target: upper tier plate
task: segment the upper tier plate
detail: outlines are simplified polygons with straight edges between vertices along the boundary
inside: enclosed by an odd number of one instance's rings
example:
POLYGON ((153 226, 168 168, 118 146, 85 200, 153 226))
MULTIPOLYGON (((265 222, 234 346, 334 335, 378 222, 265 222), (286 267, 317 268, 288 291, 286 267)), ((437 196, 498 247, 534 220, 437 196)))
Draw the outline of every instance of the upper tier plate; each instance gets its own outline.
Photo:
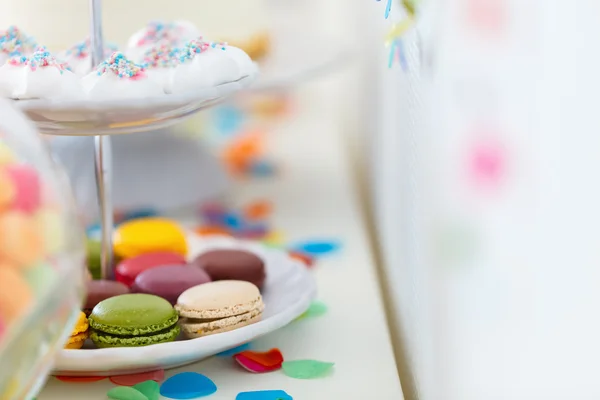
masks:
POLYGON ((199 111, 223 100, 234 93, 246 88, 253 82, 258 75, 258 69, 254 73, 237 81, 224 84, 198 92, 182 94, 172 94, 136 100, 84 101, 40 100, 21 100, 15 101, 16 106, 27 114, 30 119, 34 121, 40 131, 47 134, 79 136, 96 135, 106 135, 142 132, 167 127, 199 111))

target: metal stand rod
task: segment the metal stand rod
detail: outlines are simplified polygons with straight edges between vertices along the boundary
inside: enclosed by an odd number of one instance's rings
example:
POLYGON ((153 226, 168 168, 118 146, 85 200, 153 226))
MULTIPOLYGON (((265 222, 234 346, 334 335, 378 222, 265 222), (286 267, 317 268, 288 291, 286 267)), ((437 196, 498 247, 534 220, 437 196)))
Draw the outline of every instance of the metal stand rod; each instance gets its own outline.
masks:
MULTIPOLYGON (((114 279, 113 268, 113 255, 112 238, 114 222, 113 219, 112 188, 112 157, 111 138, 107 134, 106 136, 96 136, 94 142, 95 151, 94 155, 98 201, 100 212, 102 234, 101 241, 101 270, 103 279, 114 279)), ((101 0, 89 0, 90 10, 90 22, 91 26, 90 35, 90 44, 92 55, 92 61, 95 66, 101 63, 104 57, 104 46, 102 32, 101 0)))

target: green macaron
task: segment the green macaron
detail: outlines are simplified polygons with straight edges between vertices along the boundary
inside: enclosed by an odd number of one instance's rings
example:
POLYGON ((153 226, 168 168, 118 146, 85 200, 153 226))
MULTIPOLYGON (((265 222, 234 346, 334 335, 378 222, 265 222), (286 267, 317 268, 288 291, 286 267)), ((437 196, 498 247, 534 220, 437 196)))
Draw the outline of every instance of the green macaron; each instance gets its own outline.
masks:
POLYGON ((110 347, 137 347, 172 341, 179 335, 180 329, 177 324, 178 314, 169 302, 157 296, 146 294, 124 294, 107 299, 97 304, 89 317, 89 324, 92 329, 90 337, 97 347, 103 348, 110 347))

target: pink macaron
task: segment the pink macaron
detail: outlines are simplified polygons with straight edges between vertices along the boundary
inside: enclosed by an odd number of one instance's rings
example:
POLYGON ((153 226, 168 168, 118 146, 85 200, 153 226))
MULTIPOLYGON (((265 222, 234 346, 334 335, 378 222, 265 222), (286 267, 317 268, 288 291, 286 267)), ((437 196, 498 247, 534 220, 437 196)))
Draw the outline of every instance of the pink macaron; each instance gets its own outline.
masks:
POLYGON ((183 265, 187 263, 184 257, 177 253, 165 252, 154 252, 152 253, 146 253, 122 261, 115 267, 115 276, 116 280, 123 283, 128 286, 132 286, 137 276, 144 271, 157 267, 168 265, 183 265))

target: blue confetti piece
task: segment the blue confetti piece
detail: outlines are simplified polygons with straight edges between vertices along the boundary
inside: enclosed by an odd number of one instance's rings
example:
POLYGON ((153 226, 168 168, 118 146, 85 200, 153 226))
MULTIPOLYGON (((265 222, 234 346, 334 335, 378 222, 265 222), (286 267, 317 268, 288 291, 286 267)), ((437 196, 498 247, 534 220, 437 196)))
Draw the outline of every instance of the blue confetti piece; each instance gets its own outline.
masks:
POLYGON ((218 107, 215 111, 215 122, 216 128, 219 133, 227 135, 235 133, 239 131, 243 125, 244 115, 242 111, 239 108, 231 106, 224 106, 218 107))
POLYGON ((169 378, 160 386, 160 395, 166 397, 173 399, 194 399, 200 397, 208 396, 216 392, 217 388, 214 382, 207 377, 201 374, 193 372, 184 372, 175 375, 169 378))
POLYGON ((267 177, 271 176, 275 174, 276 170, 275 166, 270 162, 266 160, 258 160, 253 162, 250 166, 249 171, 252 175, 260 177, 267 177))
POLYGON ((391 11, 392 4, 392 0, 388 0, 387 3, 385 13, 385 17, 387 20, 389 16, 391 11))
POLYGON ((251 343, 247 343, 223 352, 217 354, 216 356, 221 357, 230 357, 234 355, 243 351, 250 350, 251 348, 251 343))
POLYGON ((311 256, 321 256, 329 254, 334 252, 338 250, 342 246, 338 243, 333 241, 319 241, 309 241, 297 244, 291 248, 294 250, 311 256))
POLYGON ((237 231, 241 229, 244 225, 244 219, 236 213, 230 212, 226 213, 223 217, 223 222, 225 226, 233 230, 237 231))
POLYGON ((291 396, 282 390, 266 390, 262 391, 241 392, 236 396, 236 400, 293 400, 292 396, 291 396))

